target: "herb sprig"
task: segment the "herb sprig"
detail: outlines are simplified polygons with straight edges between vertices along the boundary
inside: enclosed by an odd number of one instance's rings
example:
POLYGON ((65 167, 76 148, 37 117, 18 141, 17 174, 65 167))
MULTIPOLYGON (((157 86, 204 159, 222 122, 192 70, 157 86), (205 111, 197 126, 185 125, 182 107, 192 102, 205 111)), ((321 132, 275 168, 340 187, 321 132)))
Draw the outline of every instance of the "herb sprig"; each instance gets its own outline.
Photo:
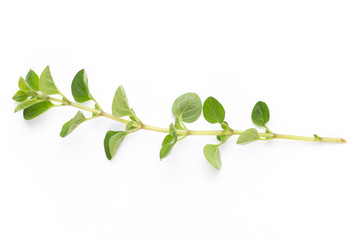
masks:
POLYGON ((264 132, 260 132, 255 128, 250 128, 246 130, 233 130, 225 120, 225 112, 224 108, 218 100, 211 96, 206 99, 203 105, 199 96, 195 93, 186 93, 175 99, 172 107, 172 111, 175 117, 175 121, 170 124, 169 128, 162 128, 143 124, 130 106, 123 86, 119 86, 115 93, 112 104, 112 115, 103 111, 99 104, 91 94, 88 85, 88 78, 84 69, 80 70, 75 76, 71 85, 71 91, 75 102, 71 101, 62 94, 58 89, 51 74, 49 66, 47 66, 39 77, 33 70, 29 71, 24 80, 21 76, 18 83, 19 89, 12 98, 20 104, 15 108, 15 112, 23 110, 24 119, 29 120, 38 116, 55 107, 68 106, 74 107, 80 109, 73 118, 64 124, 60 132, 60 137, 66 137, 80 125, 84 122, 99 117, 105 117, 126 124, 124 131, 116 131, 110 130, 105 134, 104 143, 105 156, 110 160, 114 157, 121 144, 127 135, 143 129, 158 132, 167 133, 161 145, 160 154, 160 159, 167 157, 171 152, 177 142, 191 135, 214 135, 220 143, 216 144, 207 144, 203 149, 204 155, 208 162, 217 169, 220 169, 222 165, 220 153, 220 146, 225 143, 232 135, 239 135, 236 144, 244 145, 258 141, 266 141, 274 139, 283 139, 318 142, 325 142, 344 143, 347 141, 342 138, 334 138, 320 137, 316 134, 312 137, 278 134, 271 131, 266 125, 270 119, 270 114, 268 106, 264 102, 260 101, 256 103, 251 114, 251 118, 254 124, 264 129, 264 132), (222 130, 189 130, 185 124, 194 122, 200 117, 202 113, 206 121, 212 124, 219 124, 222 130), (93 109, 79 103, 92 101, 94 105, 93 109), (82 111, 92 112, 92 116, 87 118, 82 111), (60 98, 52 97, 57 94, 60 98))

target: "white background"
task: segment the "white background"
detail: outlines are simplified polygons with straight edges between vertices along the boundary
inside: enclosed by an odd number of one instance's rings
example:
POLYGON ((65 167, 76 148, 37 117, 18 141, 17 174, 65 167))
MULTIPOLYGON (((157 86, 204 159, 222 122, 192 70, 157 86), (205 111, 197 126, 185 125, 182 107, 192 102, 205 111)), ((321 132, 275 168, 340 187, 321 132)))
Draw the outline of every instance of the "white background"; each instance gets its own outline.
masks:
MULTIPOLYGON (((75 239, 302 239, 360 239, 360 200, 359 115, 360 5, 358 0, 252 1, 17 1, 0 2, 1 133, 0 188, 0 239, 75 239), (21 113, 13 114, 16 103, 10 99, 17 90, 17 81, 32 67, 39 75, 46 65, 50 66, 56 85, 66 96, 71 97, 70 84, 77 71, 83 68, 88 72, 90 90, 106 111, 110 112, 113 94, 120 84, 124 85, 131 105, 144 123, 165 127, 172 121, 171 106, 174 99, 185 92, 197 92, 204 101, 209 96, 215 96, 226 108, 226 119, 234 130, 253 127, 250 116, 253 105, 260 99, 269 105, 271 116, 269 126, 274 132, 310 136, 314 135, 347 138, 348 144, 325 144, 277 140, 241 146, 235 144, 236 137, 231 138, 221 149, 223 168, 218 172, 203 158, 202 149, 206 143, 217 143, 214 137, 189 137, 177 144, 169 157, 159 162, 159 150, 164 134, 153 132, 141 131, 127 137, 115 158, 108 162, 103 151, 103 139, 107 129, 118 130, 125 127, 107 119, 97 119, 85 123, 63 140, 59 135, 61 125, 76 114, 76 109, 58 107, 31 121, 24 120, 21 113)), ((202 118, 194 124, 188 124, 189 129, 218 129, 202 118)))

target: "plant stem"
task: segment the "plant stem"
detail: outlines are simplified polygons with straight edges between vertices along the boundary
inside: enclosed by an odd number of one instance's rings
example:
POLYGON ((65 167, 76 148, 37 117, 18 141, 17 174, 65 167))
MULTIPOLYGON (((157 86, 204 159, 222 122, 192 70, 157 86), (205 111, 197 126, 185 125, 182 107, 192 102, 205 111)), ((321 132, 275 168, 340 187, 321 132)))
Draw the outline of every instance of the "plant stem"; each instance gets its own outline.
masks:
MULTIPOLYGON (((290 135, 270 133, 259 133, 259 136, 264 138, 279 139, 296 140, 300 141, 323 142, 342 143, 346 143, 346 140, 342 138, 314 137, 310 137, 290 135)), ((47 97, 47 99, 55 102, 62 103, 58 106, 70 106, 87 111, 91 112, 110 119, 126 124, 131 121, 122 118, 116 117, 112 115, 101 110, 94 109, 74 102, 70 102, 69 100, 63 100, 51 97, 47 97)), ((236 130, 225 132, 221 130, 177 130, 178 135, 197 135, 201 136, 208 135, 239 135, 245 131, 243 130, 236 130)), ((169 133, 169 128, 163 128, 144 124, 138 127, 141 129, 164 133, 169 133)))

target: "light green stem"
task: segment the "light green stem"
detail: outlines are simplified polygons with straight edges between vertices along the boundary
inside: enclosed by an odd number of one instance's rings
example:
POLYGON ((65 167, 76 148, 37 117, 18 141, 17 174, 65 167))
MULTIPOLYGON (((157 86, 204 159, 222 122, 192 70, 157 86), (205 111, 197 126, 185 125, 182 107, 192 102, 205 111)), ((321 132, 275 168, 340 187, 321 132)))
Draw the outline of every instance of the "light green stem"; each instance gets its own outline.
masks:
MULTIPOLYGON (((270 133, 259 133, 259 137, 274 139, 282 139, 303 141, 320 142, 345 143, 346 143, 346 140, 342 138, 315 137, 310 137, 290 135, 270 133)), ((70 106, 87 111, 91 112, 110 119, 126 124, 129 122, 128 120, 114 116, 101 110, 99 110, 66 100, 62 100, 51 97, 47 97, 47 99, 55 102, 62 103, 58 106, 70 106)), ((243 130, 236 130, 225 132, 221 130, 177 130, 178 135, 197 135, 201 136, 208 135, 239 135, 245 131, 243 130)), ((169 133, 169 128, 163 128, 144 124, 137 126, 141 129, 158 132, 165 133, 169 133)))

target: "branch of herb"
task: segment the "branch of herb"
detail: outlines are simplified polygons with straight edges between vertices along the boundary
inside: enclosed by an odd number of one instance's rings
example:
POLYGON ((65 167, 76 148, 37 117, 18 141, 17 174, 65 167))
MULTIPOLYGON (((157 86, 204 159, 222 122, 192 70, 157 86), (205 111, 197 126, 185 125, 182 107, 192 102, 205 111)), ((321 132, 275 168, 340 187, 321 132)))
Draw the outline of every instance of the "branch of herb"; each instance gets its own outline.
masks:
POLYGON ((48 65, 39 78, 33 70, 29 71, 25 79, 21 77, 18 84, 20 90, 16 92, 13 99, 21 103, 16 107, 15 112, 23 110, 24 119, 29 120, 35 118, 53 107, 69 106, 80 109, 75 116, 63 125, 60 136, 64 137, 68 135, 82 123, 101 116, 126 124, 125 131, 108 131, 105 136, 104 141, 104 148, 106 156, 109 160, 113 158, 125 137, 129 134, 143 129, 158 132, 167 133, 162 143, 160 151, 160 160, 169 155, 172 149, 178 141, 185 139, 189 135, 215 135, 219 143, 217 144, 207 144, 203 150, 205 157, 211 165, 220 170, 222 164, 220 156, 220 146, 226 142, 233 135, 240 135, 237 140, 237 144, 243 145, 262 140, 283 139, 318 142, 329 142, 346 143, 345 139, 339 138, 328 138, 320 137, 316 134, 312 137, 278 134, 273 133, 266 125, 270 118, 269 110, 267 106, 264 102, 260 101, 255 104, 251 116, 253 123, 258 126, 263 128, 266 132, 259 132, 254 128, 250 128, 246 130, 233 130, 225 120, 225 110, 218 100, 212 97, 208 97, 203 105, 199 96, 195 93, 187 93, 176 98, 172 107, 172 111, 175 117, 175 122, 170 124, 169 128, 164 128, 143 124, 129 104, 124 88, 121 85, 116 91, 112 105, 112 114, 103 111, 99 104, 90 93, 88 86, 88 79, 84 70, 80 70, 75 76, 72 82, 71 87, 72 94, 76 102, 72 102, 61 93, 57 88, 52 78, 48 65), (212 124, 220 124, 222 130, 188 130, 186 123, 191 123, 197 120, 203 114, 206 121, 212 124), (88 107, 81 104, 88 101, 94 101, 94 108, 88 107), (81 110, 84 110, 92 113, 92 117, 86 118, 81 110), (62 99, 55 98, 51 96, 56 94, 60 95, 62 99), (127 116, 130 120, 122 118, 127 116))
MULTIPOLYGON (((314 137, 310 137, 291 135, 269 133, 263 132, 265 133, 258 132, 259 137, 266 138, 271 138, 269 139, 258 139, 260 140, 283 139, 291 140, 308 141, 313 141, 315 142, 320 140, 322 142, 346 142, 343 138, 314 137)), ((90 112, 97 114, 100 116, 108 118, 115 121, 120 122, 127 125, 130 121, 122 118, 113 116, 109 113, 85 106, 74 102, 68 101, 68 102, 63 100, 52 97, 42 95, 47 99, 61 104, 60 106, 69 106, 90 112)), ((203 136, 220 135, 232 136, 233 135, 240 135, 246 131, 244 130, 234 130, 225 132, 221 130, 178 130, 177 128, 176 132, 177 134, 185 137, 185 135, 203 136)), ((169 129, 167 128, 158 127, 144 124, 143 125, 135 124, 138 128, 151 131, 165 133, 169 133, 169 129)))

